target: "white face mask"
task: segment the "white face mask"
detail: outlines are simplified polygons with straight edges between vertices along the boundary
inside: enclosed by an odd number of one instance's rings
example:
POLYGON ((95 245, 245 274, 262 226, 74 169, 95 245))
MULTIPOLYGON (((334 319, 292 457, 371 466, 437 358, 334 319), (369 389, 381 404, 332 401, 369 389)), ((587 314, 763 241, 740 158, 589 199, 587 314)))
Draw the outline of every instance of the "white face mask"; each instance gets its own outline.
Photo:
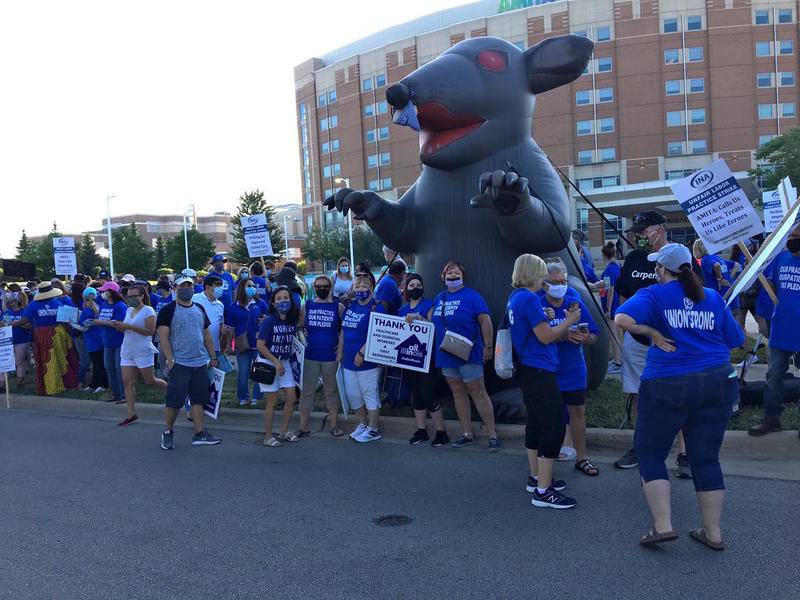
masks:
POLYGON ((559 299, 563 298, 566 294, 568 290, 568 285, 549 285, 547 290, 547 294, 554 298, 559 299))

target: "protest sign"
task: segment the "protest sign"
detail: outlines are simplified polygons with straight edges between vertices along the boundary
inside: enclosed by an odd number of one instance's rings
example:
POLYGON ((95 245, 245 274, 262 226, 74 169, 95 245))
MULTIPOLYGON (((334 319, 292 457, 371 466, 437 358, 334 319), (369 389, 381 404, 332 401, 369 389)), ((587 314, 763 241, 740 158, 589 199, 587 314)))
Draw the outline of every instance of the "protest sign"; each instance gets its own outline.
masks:
POLYGON ((270 238, 267 220, 265 214, 258 214, 260 215, 244 216, 240 219, 244 237, 247 246, 249 257, 256 258, 273 255, 273 250, 270 238))
POLYGON ((13 329, 10 327, 0 327, 0 372, 5 373, 16 369, 12 335, 13 329))
POLYGON ((303 370, 305 347, 301 341, 295 336, 293 343, 293 352, 289 359, 290 365, 292 369, 293 376, 295 383, 302 393, 303 370))
POLYGON ((725 162, 720 159, 687 177, 672 184, 671 188, 681 206, 685 210, 692 225, 704 243, 709 253, 715 253, 728 248, 740 241, 764 233, 764 227, 757 213, 725 162))
POLYGON ((72 276, 77 274, 77 264, 74 239, 69 237, 61 237, 52 239, 53 247, 55 275, 63 275, 72 276))
POLYGON ((781 200, 781 195, 778 190, 762 192, 762 203, 763 207, 765 232, 773 232, 784 216, 784 211, 781 200))
POLYGON ((58 307, 56 321, 60 323, 78 323, 80 312, 78 308, 64 305, 58 307))
POLYGON ((336 375, 336 381, 343 414, 346 418, 349 413, 350 408, 347 396, 344 378, 343 367, 339 364, 336 375))
MULTIPOLYGON (((213 368, 209 368, 209 396, 204 405, 204 414, 213 419, 217 419, 221 403, 223 389, 225 377, 225 372, 219 369, 213 368)), ((188 395, 185 401, 185 409, 188 415, 190 411, 190 403, 188 395)))
POLYGON ((365 361, 423 372, 428 372, 433 346, 434 327, 432 323, 425 321, 414 321, 410 324, 403 318, 377 313, 371 313, 370 318, 366 348, 365 361))

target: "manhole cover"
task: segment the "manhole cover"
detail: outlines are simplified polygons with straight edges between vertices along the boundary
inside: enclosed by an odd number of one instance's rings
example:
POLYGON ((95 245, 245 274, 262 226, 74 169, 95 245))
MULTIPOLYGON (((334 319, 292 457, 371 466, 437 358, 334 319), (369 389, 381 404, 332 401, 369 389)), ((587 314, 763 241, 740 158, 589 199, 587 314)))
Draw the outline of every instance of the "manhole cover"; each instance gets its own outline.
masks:
POLYGON ((399 527, 407 525, 412 522, 412 518, 405 515, 392 514, 382 516, 375 519, 373 521, 377 526, 384 527, 399 527))

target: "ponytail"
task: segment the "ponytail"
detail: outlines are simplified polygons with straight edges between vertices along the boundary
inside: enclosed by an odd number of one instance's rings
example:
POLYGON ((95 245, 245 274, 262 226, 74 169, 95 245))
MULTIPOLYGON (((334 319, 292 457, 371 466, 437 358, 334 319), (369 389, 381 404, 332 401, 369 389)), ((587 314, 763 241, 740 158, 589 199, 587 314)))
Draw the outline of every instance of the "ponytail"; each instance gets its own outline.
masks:
POLYGON ((705 299, 705 292, 703 287, 703 283, 698 276, 694 273, 690 264, 686 263, 679 268, 679 272, 675 274, 686 296, 694 302, 698 302, 705 299))

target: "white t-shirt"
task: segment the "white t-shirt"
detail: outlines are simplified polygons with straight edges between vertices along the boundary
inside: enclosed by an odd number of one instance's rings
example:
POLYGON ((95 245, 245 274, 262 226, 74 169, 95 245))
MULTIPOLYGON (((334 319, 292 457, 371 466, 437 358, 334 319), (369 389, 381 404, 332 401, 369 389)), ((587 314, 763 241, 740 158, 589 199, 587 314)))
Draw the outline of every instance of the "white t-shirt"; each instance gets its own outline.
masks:
MULTIPOLYGON (((152 344, 152 337, 129 330, 125 330, 121 350, 126 356, 135 357, 142 357, 154 354, 158 352, 157 348, 152 344)), ((156 317, 155 311, 151 306, 143 305, 135 315, 133 314, 134 308, 129 307, 126 312, 124 323, 135 327, 144 329, 146 326, 146 321, 148 317, 156 317)))
POLYGON ((193 302, 202 306, 210 322, 209 331, 213 339, 215 351, 220 352, 220 337, 221 329, 224 323, 224 312, 225 308, 223 303, 219 300, 209 300, 208 296, 203 292, 194 295, 192 299, 193 302))

